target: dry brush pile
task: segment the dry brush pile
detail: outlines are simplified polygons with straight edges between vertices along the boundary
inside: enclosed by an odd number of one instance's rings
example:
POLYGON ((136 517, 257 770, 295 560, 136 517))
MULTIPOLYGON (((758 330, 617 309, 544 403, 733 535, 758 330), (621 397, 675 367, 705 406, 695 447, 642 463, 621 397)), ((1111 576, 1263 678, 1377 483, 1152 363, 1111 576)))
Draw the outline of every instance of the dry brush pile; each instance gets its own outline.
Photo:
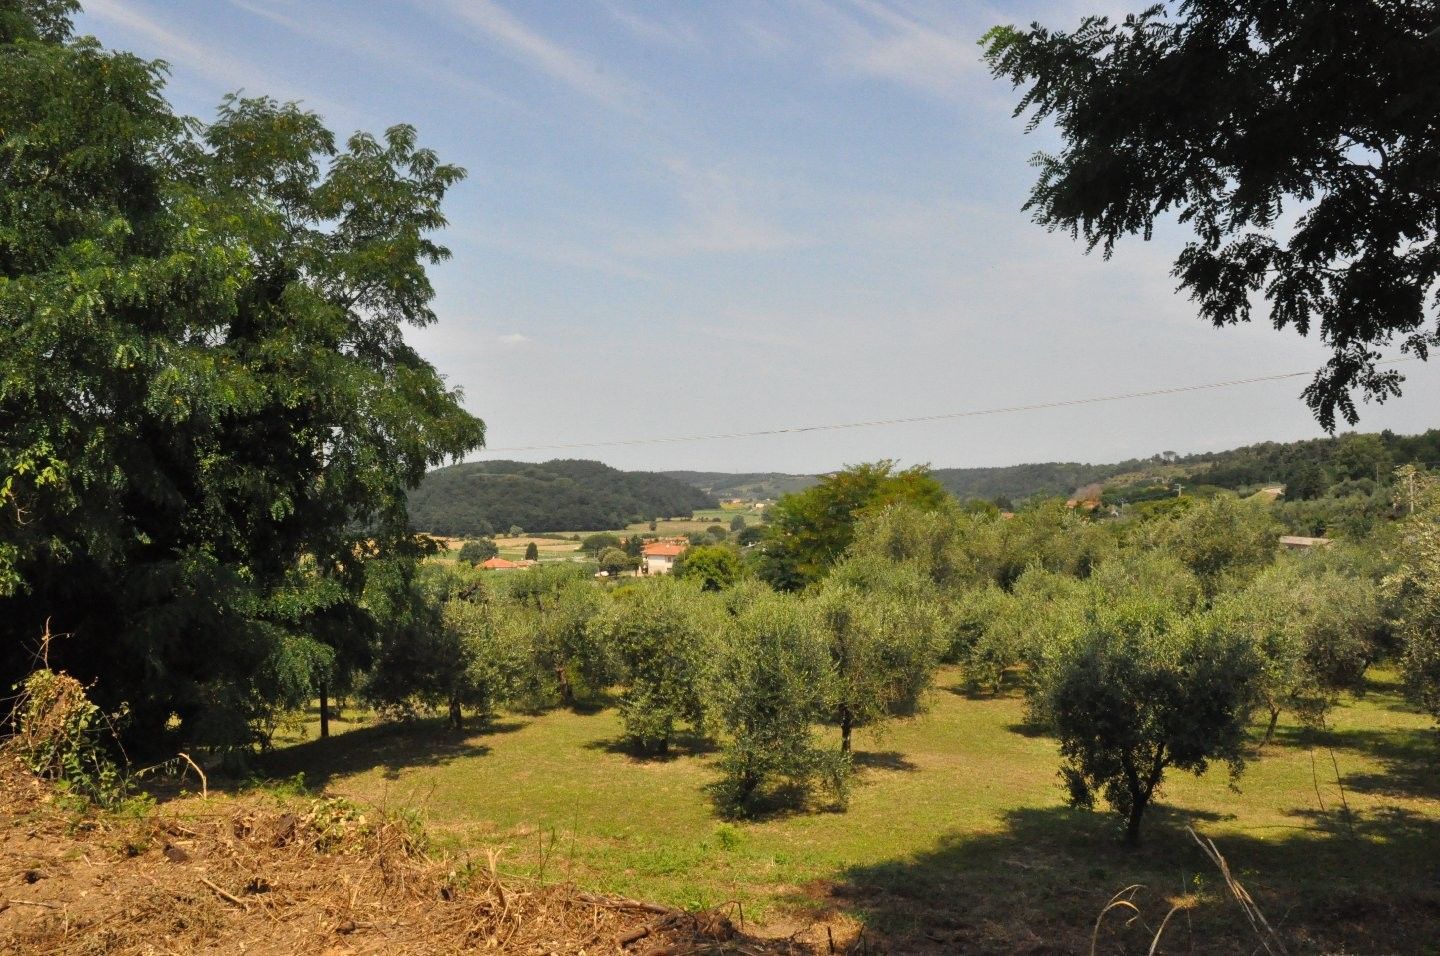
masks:
POLYGON ((584 892, 568 885, 545 885, 502 878, 492 857, 476 865, 429 856, 420 830, 403 818, 368 812, 340 798, 285 798, 268 795, 185 797, 144 815, 74 809, 7 753, 0 769, 0 952, 20 954, 156 954, 206 952, 358 954, 440 953, 478 951, 503 953, 766 954, 802 952, 794 942, 753 939, 738 930, 729 912, 696 913, 584 892))

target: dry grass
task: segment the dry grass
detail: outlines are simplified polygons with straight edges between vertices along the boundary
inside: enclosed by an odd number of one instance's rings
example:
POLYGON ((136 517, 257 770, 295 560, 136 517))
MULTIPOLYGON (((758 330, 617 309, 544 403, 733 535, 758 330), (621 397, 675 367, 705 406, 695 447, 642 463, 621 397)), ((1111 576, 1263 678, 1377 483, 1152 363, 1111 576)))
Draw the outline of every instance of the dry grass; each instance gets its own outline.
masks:
POLYGON ((334 798, 307 799, 256 793, 172 801, 160 811, 131 816, 66 810, 50 788, 6 756, 0 770, 0 952, 20 954, 150 954, 216 951, 273 954, 445 953, 478 950, 500 953, 764 954, 801 952, 792 941, 762 941, 745 936, 721 909, 698 913, 581 891, 572 886, 501 878, 494 851, 482 858, 442 859, 428 855, 423 832, 403 819, 334 798))

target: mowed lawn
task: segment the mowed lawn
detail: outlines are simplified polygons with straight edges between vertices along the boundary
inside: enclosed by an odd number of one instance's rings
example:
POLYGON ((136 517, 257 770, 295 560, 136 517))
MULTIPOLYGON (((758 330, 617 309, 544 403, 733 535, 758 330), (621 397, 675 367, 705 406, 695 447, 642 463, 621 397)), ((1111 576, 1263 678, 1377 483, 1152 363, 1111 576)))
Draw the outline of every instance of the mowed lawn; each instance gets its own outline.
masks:
POLYGON ((1217 843, 1232 869, 1293 945, 1360 952, 1440 952, 1440 744, 1428 721, 1400 698, 1393 673, 1375 674, 1369 692, 1334 711, 1331 732, 1315 738, 1288 721, 1232 790, 1223 767, 1198 778, 1172 772, 1139 851, 1120 846, 1112 817, 1064 807, 1055 741, 1026 727, 1022 698, 967 696, 955 671, 942 672, 927 715, 858 737, 858 775, 848 810, 781 813, 756 821, 726 822, 715 813, 705 787, 715 779, 714 754, 693 747, 668 760, 642 760, 625 752, 615 710, 502 715, 487 729, 449 736, 434 722, 411 728, 353 725, 328 741, 308 740, 278 750, 268 768, 278 776, 304 770, 307 782, 385 807, 419 807, 443 848, 483 860, 485 848, 502 848, 502 866, 526 876, 568 880, 605 891, 688 906, 741 903, 748 921, 787 931, 821 919, 842 935, 863 930, 898 951, 1088 951, 1093 922, 1113 894, 1132 884, 1145 919, 1126 927, 1120 913, 1100 933, 1110 951, 1144 946, 1172 903, 1185 904, 1166 930, 1164 951, 1253 951, 1257 940, 1184 826, 1188 822, 1217 843))

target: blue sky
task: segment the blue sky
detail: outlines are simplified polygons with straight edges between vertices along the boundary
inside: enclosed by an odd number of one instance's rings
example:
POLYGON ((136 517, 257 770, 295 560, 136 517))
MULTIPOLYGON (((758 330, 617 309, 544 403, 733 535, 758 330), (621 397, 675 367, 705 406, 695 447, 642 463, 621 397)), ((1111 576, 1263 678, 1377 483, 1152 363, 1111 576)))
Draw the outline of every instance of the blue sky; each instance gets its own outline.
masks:
MULTIPOLYGON (((173 105, 205 119, 227 90, 304 101, 340 133, 411 122, 424 143, 470 172, 448 201, 450 261, 434 270, 440 324, 410 336, 489 425, 489 457, 590 457, 628 468, 816 471, 883 457, 950 467, 1052 460, 1112 460, 1169 449, 1186 452, 1321 434, 1298 397, 1304 379, 1102 405, 925 424, 722 441, 511 453, 516 447, 691 435, 953 412, 1215 382, 1319 367, 1327 353, 1314 342, 1261 325, 1215 331, 1198 319, 1168 273, 1184 233, 1163 229, 1152 242, 1128 241, 1109 262, 1032 224, 1021 208, 1032 176, 1026 158, 1050 140, 1010 117, 1016 94, 987 76, 975 42, 990 25, 1007 22, 1073 26, 1085 12, 1123 13, 1130 6, 1105 0, 1001 3, 858 0, 734 1, 708 4, 582 0, 88 0, 79 27, 109 45, 170 62, 173 105)), ((1362 412, 1361 429, 1415 431, 1440 425, 1440 366, 1408 365, 1405 397, 1362 412)))

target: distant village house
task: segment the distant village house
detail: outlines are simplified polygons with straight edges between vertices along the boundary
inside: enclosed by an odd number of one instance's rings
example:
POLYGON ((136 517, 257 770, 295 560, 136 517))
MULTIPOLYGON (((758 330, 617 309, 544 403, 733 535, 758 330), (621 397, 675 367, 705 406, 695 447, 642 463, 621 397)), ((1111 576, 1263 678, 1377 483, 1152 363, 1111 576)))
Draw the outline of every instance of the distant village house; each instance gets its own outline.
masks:
POLYGON ((643 549, 642 574, 666 574, 672 571, 676 560, 688 547, 688 541, 680 539, 647 542, 643 549))

